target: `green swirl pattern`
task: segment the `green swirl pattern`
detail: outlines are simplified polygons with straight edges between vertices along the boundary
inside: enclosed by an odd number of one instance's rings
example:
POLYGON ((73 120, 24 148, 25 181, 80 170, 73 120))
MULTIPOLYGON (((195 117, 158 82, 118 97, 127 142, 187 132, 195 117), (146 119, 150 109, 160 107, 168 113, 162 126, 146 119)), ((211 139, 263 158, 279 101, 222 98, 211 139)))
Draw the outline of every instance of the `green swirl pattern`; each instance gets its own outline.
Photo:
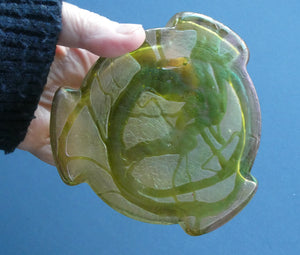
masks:
POLYGON ((260 109, 255 90, 246 69, 248 58, 248 49, 242 40, 233 32, 222 24, 208 17, 193 13, 179 13, 172 18, 165 28, 147 30, 145 43, 137 50, 115 59, 100 59, 89 72, 80 90, 60 89, 56 94, 53 104, 51 119, 51 141, 56 164, 62 178, 68 185, 74 185, 84 182, 88 183, 100 198, 116 210, 128 216, 145 222, 163 224, 179 223, 189 235, 198 235, 206 233, 222 225, 239 212, 249 201, 256 191, 257 182, 250 172, 258 147, 260 138, 260 109))

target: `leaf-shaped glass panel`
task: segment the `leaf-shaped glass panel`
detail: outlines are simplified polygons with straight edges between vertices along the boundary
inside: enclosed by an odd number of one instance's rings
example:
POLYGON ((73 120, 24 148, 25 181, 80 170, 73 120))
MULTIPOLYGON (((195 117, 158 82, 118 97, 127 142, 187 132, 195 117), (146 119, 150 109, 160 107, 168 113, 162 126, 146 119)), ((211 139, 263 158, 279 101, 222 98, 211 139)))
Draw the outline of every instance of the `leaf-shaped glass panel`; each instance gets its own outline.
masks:
POLYGON ((113 208, 130 217, 146 222, 164 224, 179 223, 188 234, 197 235, 209 232, 228 221, 246 205, 256 191, 257 184, 250 172, 258 147, 260 138, 260 109, 255 90, 246 69, 248 58, 248 50, 244 42, 232 31, 222 24, 208 17, 193 13, 179 13, 172 18, 165 28, 146 30, 146 41, 138 50, 114 59, 100 58, 87 75, 79 91, 62 87, 56 94, 53 104, 51 120, 51 141, 56 164, 63 181, 70 185, 87 182, 100 197, 113 208))

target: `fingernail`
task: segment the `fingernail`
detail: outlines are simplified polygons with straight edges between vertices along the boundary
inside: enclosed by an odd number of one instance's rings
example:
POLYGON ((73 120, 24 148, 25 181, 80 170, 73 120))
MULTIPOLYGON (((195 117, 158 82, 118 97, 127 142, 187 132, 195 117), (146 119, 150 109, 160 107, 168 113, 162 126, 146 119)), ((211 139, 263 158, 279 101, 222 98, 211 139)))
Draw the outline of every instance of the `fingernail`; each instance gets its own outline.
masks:
POLYGON ((142 25, 136 24, 121 24, 117 27, 116 31, 117 33, 124 34, 124 35, 131 34, 140 29, 142 29, 142 25))

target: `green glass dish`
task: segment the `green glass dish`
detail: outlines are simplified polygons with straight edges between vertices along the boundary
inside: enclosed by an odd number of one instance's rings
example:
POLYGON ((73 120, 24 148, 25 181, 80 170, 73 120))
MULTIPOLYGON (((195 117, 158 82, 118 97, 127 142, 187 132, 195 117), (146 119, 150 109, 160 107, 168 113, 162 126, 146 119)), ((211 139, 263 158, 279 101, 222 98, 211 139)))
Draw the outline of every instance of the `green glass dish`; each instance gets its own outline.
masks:
POLYGON ((88 73, 80 89, 76 90, 65 88, 58 90, 54 98, 51 116, 51 142, 56 165, 64 182, 70 185, 75 185, 84 182, 88 183, 100 198, 117 211, 132 218, 149 223, 168 224, 178 223, 189 235, 200 235, 216 229, 237 214, 251 199, 257 188, 257 182, 250 172, 258 149, 260 138, 260 109, 256 92, 246 69, 249 54, 245 43, 232 31, 222 24, 204 15, 184 12, 176 14, 168 23, 165 28, 147 30, 145 43, 137 50, 114 59, 100 58, 88 73))

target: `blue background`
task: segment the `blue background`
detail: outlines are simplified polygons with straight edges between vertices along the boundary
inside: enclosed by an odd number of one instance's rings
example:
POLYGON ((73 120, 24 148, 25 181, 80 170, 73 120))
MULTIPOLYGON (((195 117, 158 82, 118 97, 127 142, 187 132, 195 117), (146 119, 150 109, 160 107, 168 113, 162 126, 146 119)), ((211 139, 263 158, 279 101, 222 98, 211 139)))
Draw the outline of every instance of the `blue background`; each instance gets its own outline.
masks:
POLYGON ((261 145, 251 173, 260 181, 257 193, 245 209, 227 224, 213 232, 199 237, 187 236, 178 225, 166 226, 147 224, 130 219, 116 212, 101 201, 85 183, 71 188, 62 182, 55 168, 47 165, 26 152, 18 151, 8 156, 0 155, 0 254, 6 255, 11 254, 73 254, 132 254, 208 254, 221 255, 280 254, 289 255, 300 254, 300 182, 299 151, 300 133, 299 108, 300 95, 299 91, 300 25, 299 16, 300 4, 299 0, 183 0, 164 1, 118 0, 103 1, 95 0, 74 0, 70 2, 120 22, 141 23, 146 28, 162 27, 176 12, 191 11, 208 15, 230 27, 244 39, 250 50, 250 61, 247 68, 256 87, 262 110, 262 134, 261 145))

